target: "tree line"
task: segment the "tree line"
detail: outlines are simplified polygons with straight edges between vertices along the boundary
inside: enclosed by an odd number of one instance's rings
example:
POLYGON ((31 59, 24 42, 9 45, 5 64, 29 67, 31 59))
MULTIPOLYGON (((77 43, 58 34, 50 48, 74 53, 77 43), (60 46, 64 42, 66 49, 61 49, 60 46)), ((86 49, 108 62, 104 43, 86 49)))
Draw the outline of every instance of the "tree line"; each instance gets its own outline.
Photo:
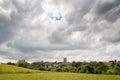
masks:
POLYGON ((17 63, 8 62, 7 64, 11 65, 15 65, 21 67, 32 69, 44 71, 49 71, 64 72, 70 72, 81 73, 96 74, 111 74, 120 75, 120 61, 114 60, 115 61, 110 61, 108 62, 112 64, 109 65, 104 64, 106 63, 100 62, 95 62, 97 61, 91 62, 78 62, 74 61, 70 63, 67 65, 63 64, 56 67, 51 67, 55 65, 54 64, 50 62, 46 62, 42 61, 29 63, 24 59, 19 59, 17 62, 17 63))

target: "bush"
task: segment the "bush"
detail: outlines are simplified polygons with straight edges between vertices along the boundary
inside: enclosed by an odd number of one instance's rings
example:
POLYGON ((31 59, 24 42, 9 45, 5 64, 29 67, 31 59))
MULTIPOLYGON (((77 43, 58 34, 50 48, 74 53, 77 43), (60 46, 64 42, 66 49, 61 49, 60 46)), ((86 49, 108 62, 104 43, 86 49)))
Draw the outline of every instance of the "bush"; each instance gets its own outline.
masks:
POLYGON ((56 68, 55 71, 58 72, 62 72, 62 68, 56 68))
POLYGON ((109 71, 108 69, 106 73, 109 74, 114 74, 114 71, 111 69, 109 69, 109 71))

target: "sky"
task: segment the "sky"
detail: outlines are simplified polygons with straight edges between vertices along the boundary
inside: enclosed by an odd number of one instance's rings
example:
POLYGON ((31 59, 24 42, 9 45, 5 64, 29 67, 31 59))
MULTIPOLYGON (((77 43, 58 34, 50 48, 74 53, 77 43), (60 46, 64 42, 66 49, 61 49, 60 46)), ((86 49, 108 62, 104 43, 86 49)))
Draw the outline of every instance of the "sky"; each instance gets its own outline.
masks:
POLYGON ((67 57, 68 61, 101 61, 120 60, 120 0, 0 0, 0 63, 5 62, 10 62, 8 61, 14 62, 17 60, 22 58, 28 61, 28 62, 39 61, 43 60, 44 61, 62 61, 63 57, 67 57))

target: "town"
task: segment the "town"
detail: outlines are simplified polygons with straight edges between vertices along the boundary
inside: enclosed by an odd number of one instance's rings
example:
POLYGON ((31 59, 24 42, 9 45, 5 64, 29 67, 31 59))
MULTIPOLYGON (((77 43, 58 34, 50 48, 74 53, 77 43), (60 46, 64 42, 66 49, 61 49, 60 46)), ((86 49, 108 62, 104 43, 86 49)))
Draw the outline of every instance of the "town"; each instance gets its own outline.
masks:
POLYGON ((120 74, 120 61, 114 60, 107 62, 99 62, 95 61, 87 62, 86 61, 82 62, 78 61, 69 62, 68 63, 67 58, 63 58, 63 61, 61 62, 56 62, 58 61, 52 62, 48 62, 40 61, 29 63, 24 59, 19 59, 17 62, 17 63, 8 62, 7 64, 11 65, 15 65, 21 67, 32 69, 36 70, 47 71, 63 72, 70 72, 81 73, 85 73, 100 74, 120 74))

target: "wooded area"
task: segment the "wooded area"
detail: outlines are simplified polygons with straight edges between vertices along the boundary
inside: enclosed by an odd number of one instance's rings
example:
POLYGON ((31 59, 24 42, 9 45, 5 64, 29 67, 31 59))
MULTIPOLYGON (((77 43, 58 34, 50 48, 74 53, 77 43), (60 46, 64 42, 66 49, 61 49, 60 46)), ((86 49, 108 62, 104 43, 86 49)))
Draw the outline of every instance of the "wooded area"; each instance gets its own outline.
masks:
POLYGON ((106 64, 103 62, 94 62, 96 61, 90 62, 76 62, 74 61, 68 64, 62 64, 58 66, 54 66, 54 63, 50 62, 43 62, 45 61, 35 62, 29 63, 24 59, 19 59, 17 62, 17 63, 8 62, 7 64, 12 65, 17 65, 15 66, 23 67, 31 69, 39 70, 44 71, 49 71, 64 72, 70 72, 79 73, 83 73, 98 74, 114 74, 119 75, 120 73, 120 61, 114 60, 115 61, 110 61, 107 63, 111 63, 110 65, 106 64))

